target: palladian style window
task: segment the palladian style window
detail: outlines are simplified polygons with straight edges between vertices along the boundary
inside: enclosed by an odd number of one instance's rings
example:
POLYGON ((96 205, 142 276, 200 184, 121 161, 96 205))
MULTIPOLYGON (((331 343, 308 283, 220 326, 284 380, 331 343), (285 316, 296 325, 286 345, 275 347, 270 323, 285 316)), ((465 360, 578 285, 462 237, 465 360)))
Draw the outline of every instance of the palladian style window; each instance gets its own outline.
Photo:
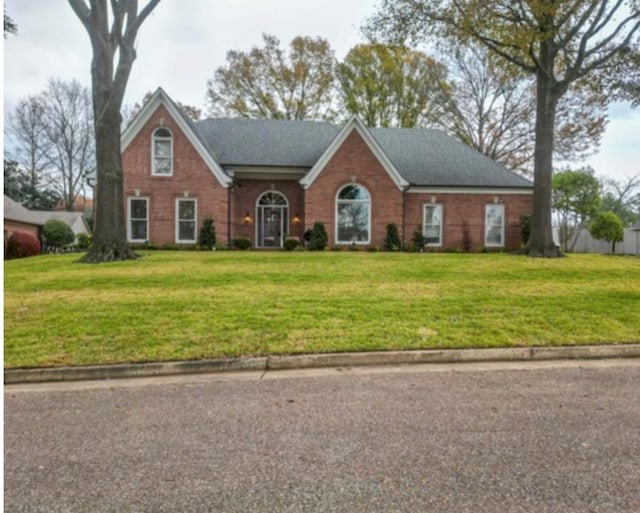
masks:
POLYGON ((490 247, 502 247, 505 245, 504 238, 504 205, 498 204, 486 205, 485 214, 485 246, 490 247))
POLYGON ((356 243, 357 244, 366 244, 370 243, 371 233, 371 201, 369 193, 363 186, 355 184, 350 184, 343 187, 338 193, 336 203, 336 242, 340 244, 356 243))
POLYGON ((163 176, 168 176, 172 175, 172 135, 170 131, 165 128, 158 128, 153 132, 152 151, 152 175, 163 176))

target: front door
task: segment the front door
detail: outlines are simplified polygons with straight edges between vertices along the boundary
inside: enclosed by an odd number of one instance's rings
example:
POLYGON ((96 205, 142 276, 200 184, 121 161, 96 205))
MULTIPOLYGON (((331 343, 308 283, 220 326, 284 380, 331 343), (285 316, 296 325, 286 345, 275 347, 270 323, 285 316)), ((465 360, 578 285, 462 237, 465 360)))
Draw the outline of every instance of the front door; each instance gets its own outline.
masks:
POLYGON ((256 214, 257 224, 257 247, 268 248, 281 248, 287 228, 288 214, 288 203, 285 197, 281 194, 273 190, 262 195, 258 201, 256 214))

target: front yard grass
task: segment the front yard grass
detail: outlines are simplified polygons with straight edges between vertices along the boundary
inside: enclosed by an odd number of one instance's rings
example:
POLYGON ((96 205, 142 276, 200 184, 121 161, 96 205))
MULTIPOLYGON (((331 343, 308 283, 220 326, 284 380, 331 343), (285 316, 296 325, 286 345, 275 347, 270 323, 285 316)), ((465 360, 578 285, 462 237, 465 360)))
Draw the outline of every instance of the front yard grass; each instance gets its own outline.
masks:
POLYGON ((77 264, 78 255, 52 255, 5 262, 4 331, 5 368, 140 362, 297 353, 446 348, 531 346, 640 342, 640 258, 577 254, 563 259, 532 259, 504 254, 427 254, 328 252, 321 253, 217 252, 148 252, 138 261, 96 265, 77 264))

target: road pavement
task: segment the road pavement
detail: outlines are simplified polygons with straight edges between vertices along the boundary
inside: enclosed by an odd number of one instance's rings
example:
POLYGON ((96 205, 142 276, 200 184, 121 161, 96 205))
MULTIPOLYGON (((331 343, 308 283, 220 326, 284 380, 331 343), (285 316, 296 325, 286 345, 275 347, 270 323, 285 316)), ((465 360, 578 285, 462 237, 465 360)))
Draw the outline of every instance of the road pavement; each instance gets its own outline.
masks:
POLYGON ((420 512, 534 512, 583 513, 640 511, 640 363, 639 359, 607 361, 497 363, 313 370, 179 376, 125 380, 5 386, 5 511, 10 512, 420 512))

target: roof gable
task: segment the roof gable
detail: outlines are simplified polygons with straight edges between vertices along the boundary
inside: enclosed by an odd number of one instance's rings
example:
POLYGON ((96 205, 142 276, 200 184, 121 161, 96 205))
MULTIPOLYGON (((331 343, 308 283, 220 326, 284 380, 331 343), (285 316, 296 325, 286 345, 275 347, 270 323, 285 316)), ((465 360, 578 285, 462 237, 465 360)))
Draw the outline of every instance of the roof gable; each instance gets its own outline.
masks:
POLYGON ((223 170, 216 160, 215 154, 210 146, 200 136, 196 131, 193 124, 164 91, 162 88, 158 88, 147 103, 145 104, 122 134, 121 143, 121 152, 125 150, 139 132, 149 120, 151 116, 161 104, 163 105, 216 178, 223 187, 229 187, 233 181, 223 170))
POLYGON ((353 116, 336 136, 331 143, 306 176, 300 180, 300 184, 306 189, 310 187, 346 140, 351 133, 355 130, 360 136, 375 156, 398 188, 398 189, 403 190, 409 186, 409 183, 399 172, 378 143, 372 136, 369 130, 357 116, 353 116))

